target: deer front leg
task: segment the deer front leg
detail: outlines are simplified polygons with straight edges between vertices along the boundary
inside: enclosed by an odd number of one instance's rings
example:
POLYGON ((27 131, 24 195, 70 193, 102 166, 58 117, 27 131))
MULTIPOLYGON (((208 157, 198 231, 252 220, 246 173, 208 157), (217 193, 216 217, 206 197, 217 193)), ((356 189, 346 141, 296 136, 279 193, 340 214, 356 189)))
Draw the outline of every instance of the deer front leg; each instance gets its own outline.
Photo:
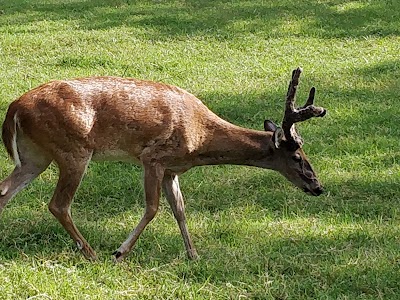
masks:
POLYGON ((69 234, 85 257, 90 260, 96 260, 97 258, 95 251, 92 248, 76 227, 71 216, 70 207, 75 193, 79 186, 87 166, 90 160, 91 154, 79 161, 75 160, 73 164, 71 160, 67 161, 69 165, 64 164, 59 166, 60 172, 59 179, 54 194, 49 204, 49 209, 69 234))
POLYGON ((146 205, 144 214, 136 228, 133 230, 129 236, 122 244, 113 254, 116 262, 120 262, 131 250, 136 242, 138 238, 143 231, 147 225, 155 216, 158 210, 162 179, 164 175, 164 168, 159 164, 144 164, 144 181, 145 199, 146 205))
POLYGON ((184 201, 179 185, 178 176, 174 174, 169 175, 165 175, 162 184, 163 190, 172 210, 181 232, 182 237, 184 241, 185 246, 187 253, 188 259, 197 259, 198 255, 190 236, 187 226, 186 222, 184 201))

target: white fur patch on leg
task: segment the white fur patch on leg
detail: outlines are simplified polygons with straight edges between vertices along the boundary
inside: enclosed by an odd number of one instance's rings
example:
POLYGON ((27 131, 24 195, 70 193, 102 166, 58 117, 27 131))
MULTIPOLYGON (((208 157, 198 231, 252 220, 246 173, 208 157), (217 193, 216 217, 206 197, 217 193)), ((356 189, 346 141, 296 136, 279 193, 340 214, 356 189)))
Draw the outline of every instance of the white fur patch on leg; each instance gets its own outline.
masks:
POLYGON ((83 249, 83 246, 81 241, 79 240, 76 241, 77 247, 80 251, 81 250, 83 249))

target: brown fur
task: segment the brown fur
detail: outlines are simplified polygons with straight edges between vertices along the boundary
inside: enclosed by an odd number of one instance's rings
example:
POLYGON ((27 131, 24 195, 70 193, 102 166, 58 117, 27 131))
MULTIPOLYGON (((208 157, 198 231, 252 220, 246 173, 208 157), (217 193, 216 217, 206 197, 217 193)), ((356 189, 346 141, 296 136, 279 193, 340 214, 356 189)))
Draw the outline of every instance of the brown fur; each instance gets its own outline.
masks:
POLYGON ((13 196, 47 168, 53 160, 60 169, 59 182, 48 207, 71 236, 87 258, 94 259, 96 254, 75 226, 70 215, 70 205, 90 159, 122 160, 140 163, 144 168, 144 180, 146 204, 145 214, 133 232, 115 253, 116 260, 121 260, 130 251, 140 234, 157 212, 161 188, 164 192, 177 220, 190 258, 196 258, 197 254, 189 235, 185 220, 183 197, 179 189, 178 175, 195 166, 214 164, 233 164, 248 165, 277 170, 299 187, 312 193, 320 189, 320 185, 301 148, 294 151, 283 147, 277 148, 273 140, 275 136, 273 131, 258 131, 239 127, 223 120, 213 113, 193 95, 177 87, 154 82, 113 77, 95 77, 71 80, 50 82, 28 92, 10 105, 3 126, 3 141, 7 151, 14 160, 13 139, 15 134, 20 165, 0 185, 0 211, 13 196), (301 156, 303 164, 294 163, 292 156, 296 154, 301 156))

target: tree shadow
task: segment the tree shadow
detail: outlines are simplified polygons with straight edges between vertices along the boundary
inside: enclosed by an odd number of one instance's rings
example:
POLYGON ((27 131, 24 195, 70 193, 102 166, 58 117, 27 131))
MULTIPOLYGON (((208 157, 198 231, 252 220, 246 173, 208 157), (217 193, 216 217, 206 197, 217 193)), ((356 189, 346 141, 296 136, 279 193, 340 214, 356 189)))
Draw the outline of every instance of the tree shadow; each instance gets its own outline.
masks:
POLYGON ((122 27, 136 29, 136 34, 144 33, 147 39, 157 39, 182 38, 201 36, 206 36, 222 39, 229 39, 251 33, 269 37, 275 37, 295 35, 315 36, 324 38, 347 37, 358 37, 376 35, 382 36, 399 35, 400 31, 400 15, 396 1, 352 2, 341 0, 335 0, 324 2, 312 0, 299 2, 295 5, 290 1, 261 2, 257 1, 196 1, 190 0, 182 2, 158 1, 140 1, 120 0, 106 1, 102 0, 74 1, 64 3, 48 1, 41 1, 31 2, 18 0, 2 4, 2 21, 0 18, 0 26, 18 25, 27 24, 41 20, 66 21, 72 21, 84 30, 101 30, 122 27), (293 22, 297 22, 299 27, 293 28, 293 22))

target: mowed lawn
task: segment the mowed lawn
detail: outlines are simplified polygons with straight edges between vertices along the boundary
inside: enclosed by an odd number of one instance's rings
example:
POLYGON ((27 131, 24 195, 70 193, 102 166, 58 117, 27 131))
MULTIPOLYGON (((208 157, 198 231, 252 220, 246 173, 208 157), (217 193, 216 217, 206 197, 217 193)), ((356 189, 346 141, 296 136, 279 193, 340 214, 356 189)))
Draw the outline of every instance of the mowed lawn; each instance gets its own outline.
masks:
MULTIPOLYGON (((281 123, 287 86, 293 68, 304 67, 297 100, 302 106, 312 85, 317 88, 316 104, 328 109, 327 117, 310 120, 297 126, 305 142, 304 147, 327 192, 319 197, 310 197, 294 187, 281 176, 273 171, 234 166, 203 167, 191 170, 180 177, 187 208, 188 226, 201 258, 195 262, 187 259, 180 233, 167 202, 162 198, 159 214, 143 233, 132 252, 124 262, 115 265, 110 257, 141 218, 144 206, 141 167, 122 163, 91 163, 72 207, 72 213, 77 225, 99 255, 99 261, 91 264, 83 258, 66 232, 46 208, 57 180, 57 167, 52 166, 6 206, 0 217, 0 299, 399 299, 400 289, 400 6, 399 0, 354 1, 334 0, 209 1, 53 0, 0 0, 0 115, 2 120, 9 103, 30 89, 49 80, 98 75, 126 76, 165 82, 179 86, 195 94, 215 113, 235 124, 261 130, 266 117, 281 123)), ((3 179, 12 171, 13 165, 2 147, 0 153, 0 174, 3 179)))

